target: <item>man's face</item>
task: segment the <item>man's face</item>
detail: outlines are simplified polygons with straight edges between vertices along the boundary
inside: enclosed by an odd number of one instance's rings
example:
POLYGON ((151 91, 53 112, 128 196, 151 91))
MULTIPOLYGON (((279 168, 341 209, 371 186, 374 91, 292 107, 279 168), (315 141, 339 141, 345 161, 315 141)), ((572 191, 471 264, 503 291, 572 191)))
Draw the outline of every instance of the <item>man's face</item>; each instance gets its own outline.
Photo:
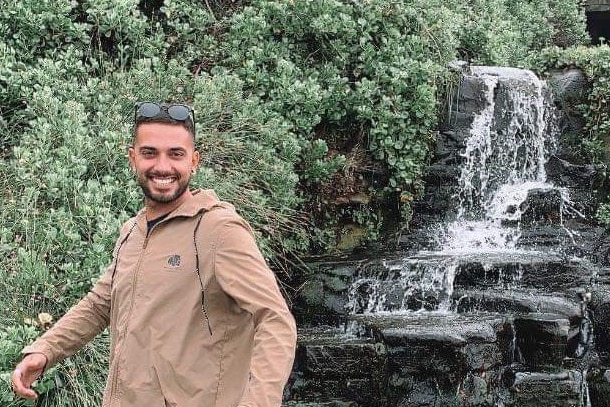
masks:
POLYGON ((195 148, 192 136, 182 125, 155 122, 141 124, 137 127, 134 144, 129 150, 129 163, 136 172, 138 181, 148 202, 152 204, 173 205, 181 202, 187 193, 190 179, 193 170, 197 167, 199 160, 199 155, 195 148))

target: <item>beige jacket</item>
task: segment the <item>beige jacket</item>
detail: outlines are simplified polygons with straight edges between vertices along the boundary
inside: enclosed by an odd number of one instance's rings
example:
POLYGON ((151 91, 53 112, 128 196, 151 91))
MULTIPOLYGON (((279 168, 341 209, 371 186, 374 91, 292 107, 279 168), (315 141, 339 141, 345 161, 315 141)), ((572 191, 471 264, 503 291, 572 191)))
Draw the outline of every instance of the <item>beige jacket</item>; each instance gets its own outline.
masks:
POLYGON ((48 357, 48 367, 71 355, 109 325, 112 334, 109 374, 102 407, 276 407, 281 405, 282 393, 293 363, 296 339, 295 323, 280 292, 274 275, 260 254, 249 226, 228 203, 219 201, 212 190, 198 191, 148 233, 144 210, 124 225, 116 245, 112 263, 90 292, 48 331, 22 352, 27 353, 41 352, 48 357))

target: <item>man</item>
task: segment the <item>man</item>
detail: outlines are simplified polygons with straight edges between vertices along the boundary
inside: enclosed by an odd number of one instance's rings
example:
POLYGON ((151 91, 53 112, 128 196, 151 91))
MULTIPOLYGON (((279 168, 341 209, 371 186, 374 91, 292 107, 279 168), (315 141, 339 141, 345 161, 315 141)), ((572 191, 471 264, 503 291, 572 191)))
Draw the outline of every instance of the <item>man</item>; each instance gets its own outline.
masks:
POLYGON ((231 407, 276 407, 281 405, 282 393, 293 363, 296 339, 295 323, 279 290, 273 272, 269 269, 259 251, 250 228, 230 204, 220 201, 211 190, 189 191, 189 182, 199 163, 199 154, 196 150, 193 112, 187 105, 146 103, 136 105, 134 144, 129 149, 129 162, 144 193, 145 207, 123 226, 115 247, 111 264, 89 293, 50 329, 23 351, 25 355, 12 374, 14 393, 25 398, 37 398, 30 386, 46 369, 74 353, 108 326, 112 334, 109 373, 102 407, 231 407))

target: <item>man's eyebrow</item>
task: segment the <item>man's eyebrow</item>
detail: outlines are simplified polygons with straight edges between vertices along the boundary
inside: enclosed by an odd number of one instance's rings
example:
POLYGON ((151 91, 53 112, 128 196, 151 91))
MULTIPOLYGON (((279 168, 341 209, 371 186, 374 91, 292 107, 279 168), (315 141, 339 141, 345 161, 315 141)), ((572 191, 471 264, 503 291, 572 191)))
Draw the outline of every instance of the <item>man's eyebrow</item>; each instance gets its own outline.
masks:
MULTIPOLYGON (((138 151, 143 152, 155 152, 159 151, 158 148, 150 146, 142 146, 138 148, 138 151)), ((174 153, 183 153, 187 152, 187 149, 183 147, 171 147, 170 149, 169 147, 169 152, 174 153)))

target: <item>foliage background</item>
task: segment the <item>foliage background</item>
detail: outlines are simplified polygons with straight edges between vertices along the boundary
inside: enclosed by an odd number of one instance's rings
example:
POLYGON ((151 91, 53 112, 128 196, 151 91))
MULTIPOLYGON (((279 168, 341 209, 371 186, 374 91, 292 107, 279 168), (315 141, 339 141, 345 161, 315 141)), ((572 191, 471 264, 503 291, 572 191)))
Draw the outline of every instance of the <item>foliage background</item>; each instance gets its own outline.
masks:
MULTIPOLYGON (((588 48, 583 9, 572 0, 401 0, 239 1, 147 0, 0 0, 0 174, 4 187, 0 204, 0 350, 0 403, 4 406, 21 406, 29 403, 14 400, 8 384, 9 373, 20 357, 19 350, 49 326, 48 316, 57 319, 87 290, 106 266, 119 226, 141 206, 140 192, 126 165, 125 154, 130 141, 133 103, 142 100, 181 100, 194 105, 203 164, 194 185, 214 188, 222 198, 234 202, 257 231, 264 253, 284 282, 297 271, 302 255, 334 253, 341 250, 388 245, 393 231, 407 225, 411 215, 410 204, 425 188, 421 178, 435 139, 437 122, 444 100, 456 82, 446 67, 451 60, 462 59, 472 63, 536 68, 541 73, 550 66, 583 65, 597 87, 588 105, 581 107, 591 130, 582 150, 604 161, 595 148, 608 132, 607 102, 607 47, 588 48)), ((105 377, 108 339, 107 332, 81 352, 49 371, 37 385, 40 406, 99 406, 105 377)), ((287 297, 294 290, 286 283, 287 297)))

